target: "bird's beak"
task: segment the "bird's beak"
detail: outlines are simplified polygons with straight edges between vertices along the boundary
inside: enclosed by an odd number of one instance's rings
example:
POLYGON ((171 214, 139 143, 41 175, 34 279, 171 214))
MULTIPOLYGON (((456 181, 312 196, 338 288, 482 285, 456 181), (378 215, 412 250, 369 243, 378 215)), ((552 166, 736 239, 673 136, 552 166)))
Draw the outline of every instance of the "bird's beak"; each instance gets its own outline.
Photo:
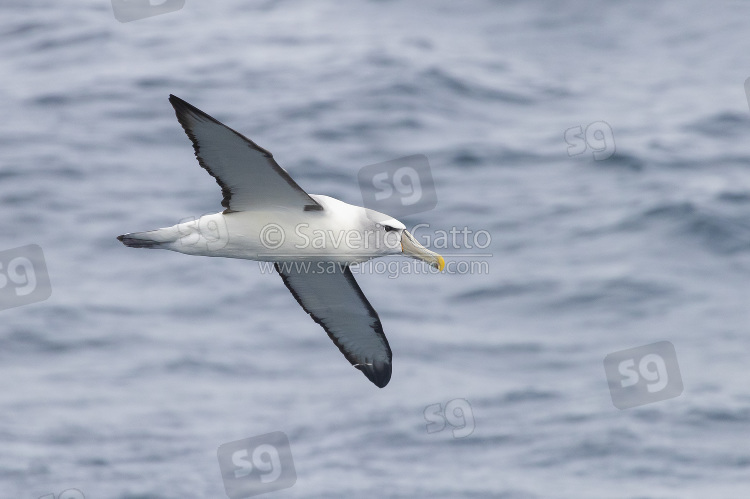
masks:
POLYGON ((416 241, 414 237, 406 230, 403 230, 401 240, 402 253, 407 256, 421 260, 442 271, 445 266, 445 261, 443 257, 436 253, 429 250, 416 241))

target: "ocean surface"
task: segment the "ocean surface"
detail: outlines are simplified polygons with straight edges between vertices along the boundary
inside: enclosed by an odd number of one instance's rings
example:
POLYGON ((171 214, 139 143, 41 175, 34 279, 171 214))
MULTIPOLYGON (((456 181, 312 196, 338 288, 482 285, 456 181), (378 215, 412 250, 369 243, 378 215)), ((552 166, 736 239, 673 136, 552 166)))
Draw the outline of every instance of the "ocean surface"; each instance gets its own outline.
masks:
MULTIPOLYGON (((742 2, 431 1, 187 1, 180 10, 125 23, 117 21, 110 0, 3 0, 0 7, 0 279, 7 292, 26 279, 6 255, 42 248, 52 295, 30 294, 29 303, 0 310, 0 498, 170 499, 227 497, 216 450, 224 444, 277 432, 287 435, 297 481, 262 498, 386 497, 405 498, 603 499, 740 498, 750 495, 750 119, 743 81, 750 76, 750 4, 742 2), (221 210, 219 188, 199 165, 167 99, 171 92, 258 142, 308 191, 362 205, 357 172, 370 165, 412 155, 426 156, 434 182, 435 208, 401 218, 408 228, 421 223, 420 240, 452 229, 482 236, 435 249, 449 261, 484 262, 457 272, 406 274, 362 269, 354 275, 379 314, 394 355, 391 384, 380 390, 352 368, 322 330, 299 307, 278 276, 262 270, 256 262, 126 248, 114 238, 120 234, 153 229, 221 210), (616 408, 620 386, 605 374, 605 356, 668 341, 677 356, 664 360, 677 395, 643 392, 638 407, 616 408)), ((638 384, 665 373, 632 357, 638 384)))

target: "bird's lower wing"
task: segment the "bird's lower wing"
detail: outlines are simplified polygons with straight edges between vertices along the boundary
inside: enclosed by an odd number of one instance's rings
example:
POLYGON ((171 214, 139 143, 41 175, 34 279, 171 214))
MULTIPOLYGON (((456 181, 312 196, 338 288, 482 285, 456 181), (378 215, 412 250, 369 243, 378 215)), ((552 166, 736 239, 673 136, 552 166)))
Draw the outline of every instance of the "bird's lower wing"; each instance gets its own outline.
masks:
POLYGON ((392 370, 391 365, 392 354, 377 314, 364 295, 355 280, 348 266, 331 263, 313 264, 306 268, 299 262, 277 263, 275 267, 287 287, 302 307, 325 331, 352 365, 363 372, 368 379, 381 388, 387 385, 390 380, 392 370))

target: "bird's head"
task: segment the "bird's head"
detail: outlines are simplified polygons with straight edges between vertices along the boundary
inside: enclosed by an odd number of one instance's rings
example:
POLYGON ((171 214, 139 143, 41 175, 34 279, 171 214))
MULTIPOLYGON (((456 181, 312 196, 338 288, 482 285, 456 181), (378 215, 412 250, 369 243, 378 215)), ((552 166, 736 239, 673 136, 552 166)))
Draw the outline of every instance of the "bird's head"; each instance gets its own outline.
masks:
POLYGON ((417 259, 425 262, 440 271, 444 269, 445 265, 445 261, 442 256, 428 249, 418 242, 412 234, 408 231, 403 223, 393 218, 386 215, 368 210, 368 216, 374 225, 374 232, 388 250, 386 254, 397 255, 401 255, 417 259))

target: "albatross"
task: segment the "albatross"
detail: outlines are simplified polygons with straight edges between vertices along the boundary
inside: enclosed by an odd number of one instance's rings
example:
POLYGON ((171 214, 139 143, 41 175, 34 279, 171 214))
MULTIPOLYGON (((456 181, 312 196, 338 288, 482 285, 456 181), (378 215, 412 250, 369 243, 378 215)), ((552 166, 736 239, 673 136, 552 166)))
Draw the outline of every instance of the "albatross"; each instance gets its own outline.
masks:
POLYGON ((191 255, 235 258, 271 262, 298 303, 327 333, 349 362, 378 387, 384 388, 390 380, 392 371, 392 353, 378 315, 354 279, 350 266, 386 255, 402 255, 422 260, 442 272, 445 265, 443 257, 419 244, 400 221, 380 212, 346 203, 331 197, 306 193, 275 160, 272 154, 249 139, 176 96, 170 95, 169 100, 181 125, 191 141, 199 164, 216 180, 221 189, 223 211, 169 227, 121 235, 116 238, 129 247, 169 250, 191 255))

